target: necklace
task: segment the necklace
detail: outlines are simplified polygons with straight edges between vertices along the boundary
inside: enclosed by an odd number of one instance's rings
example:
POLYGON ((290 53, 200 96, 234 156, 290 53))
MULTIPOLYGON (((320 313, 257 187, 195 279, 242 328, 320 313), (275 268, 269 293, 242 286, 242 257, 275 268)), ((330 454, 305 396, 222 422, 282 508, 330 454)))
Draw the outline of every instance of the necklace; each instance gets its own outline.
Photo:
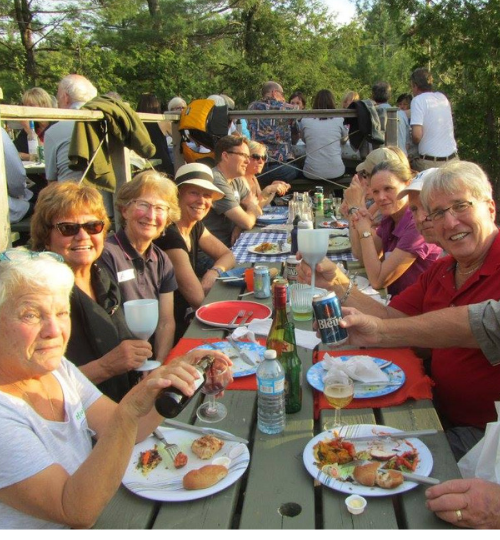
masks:
POLYGON ((476 271, 479 267, 481 265, 482 261, 481 262, 473 266, 471 270, 465 272, 460 270, 458 266, 458 262, 456 265, 456 272, 461 275, 469 275, 476 271))
MULTIPOLYGON (((16 383, 10 383, 16 387, 25 401, 37 412, 38 412, 33 402, 29 396, 26 391, 25 391, 16 383)), ((57 419, 52 400, 49 395, 43 382, 40 379, 40 382, 47 399, 48 399, 50 406, 53 420, 57 422, 57 419)))

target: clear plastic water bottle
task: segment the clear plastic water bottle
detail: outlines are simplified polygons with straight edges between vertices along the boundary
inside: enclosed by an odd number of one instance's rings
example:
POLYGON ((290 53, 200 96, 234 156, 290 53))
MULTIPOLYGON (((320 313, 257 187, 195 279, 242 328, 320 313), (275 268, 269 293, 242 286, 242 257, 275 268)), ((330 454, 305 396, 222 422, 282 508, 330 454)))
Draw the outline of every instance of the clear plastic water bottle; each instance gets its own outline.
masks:
POLYGON ((258 396, 258 427, 261 432, 268 434, 277 434, 283 431, 285 427, 285 403, 284 384, 285 380, 283 367, 277 359, 277 354, 275 350, 266 350, 264 354, 264 360, 259 366, 257 372, 258 396))

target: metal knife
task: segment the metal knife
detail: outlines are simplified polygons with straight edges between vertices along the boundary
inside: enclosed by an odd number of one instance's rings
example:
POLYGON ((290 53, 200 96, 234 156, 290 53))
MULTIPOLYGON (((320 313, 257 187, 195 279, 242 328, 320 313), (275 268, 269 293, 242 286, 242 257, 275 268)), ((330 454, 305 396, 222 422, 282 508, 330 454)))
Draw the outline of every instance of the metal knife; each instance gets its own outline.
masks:
POLYGON ((418 483, 430 485, 436 485, 441 483, 441 481, 437 479, 432 477, 428 477, 412 473, 408 473, 406 472, 400 471, 405 479, 405 480, 412 481, 418 483))
POLYGON ((395 439, 415 437, 419 437, 427 435, 434 435, 439 432, 435 429, 429 429, 427 430, 404 431, 389 433, 383 432, 385 433, 376 434, 368 436, 363 436, 355 437, 345 436, 344 438, 349 441, 357 441, 355 442, 370 441, 376 439, 381 439, 386 438, 395 439))
POLYGON ((378 387, 397 386, 402 386, 402 381, 380 381, 376 382, 355 382, 354 384, 354 388, 364 388, 376 386, 378 387))
POLYGON ((228 342, 237 352, 239 357, 244 362, 249 365, 253 367, 255 367, 256 364, 250 357, 231 336, 229 336, 226 338, 228 342))
POLYGON ((248 440, 235 436, 231 434, 224 433, 208 428, 202 428, 194 426, 173 420, 169 419, 164 419, 163 424, 169 426, 176 427, 176 428, 204 435, 212 435, 220 439, 248 444, 249 442, 248 440))

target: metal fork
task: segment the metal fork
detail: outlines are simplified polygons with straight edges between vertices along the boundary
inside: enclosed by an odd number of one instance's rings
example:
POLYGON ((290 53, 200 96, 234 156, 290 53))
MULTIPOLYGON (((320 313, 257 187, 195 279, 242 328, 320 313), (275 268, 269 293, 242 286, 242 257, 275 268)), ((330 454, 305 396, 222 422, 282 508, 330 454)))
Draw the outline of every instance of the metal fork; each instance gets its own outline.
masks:
POLYGON ((173 461, 175 461, 175 459, 180 452, 180 448, 176 444, 168 443, 159 429, 155 429, 153 432, 156 437, 162 442, 167 453, 172 460, 173 461))
POLYGON ((230 321, 229 325, 231 325, 235 324, 238 319, 245 316, 246 311, 244 310, 240 310, 236 316, 230 321))

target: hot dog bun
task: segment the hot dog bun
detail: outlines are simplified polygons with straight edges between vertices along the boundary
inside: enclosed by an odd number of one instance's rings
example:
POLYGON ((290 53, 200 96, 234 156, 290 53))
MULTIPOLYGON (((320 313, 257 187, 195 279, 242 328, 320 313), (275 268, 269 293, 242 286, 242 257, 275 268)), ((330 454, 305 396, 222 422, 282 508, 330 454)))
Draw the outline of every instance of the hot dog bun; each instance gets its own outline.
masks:
POLYGON ((207 465, 197 469, 189 471, 183 478, 183 487, 187 490, 205 489, 214 485, 226 477, 228 473, 228 469, 221 465, 207 465))

